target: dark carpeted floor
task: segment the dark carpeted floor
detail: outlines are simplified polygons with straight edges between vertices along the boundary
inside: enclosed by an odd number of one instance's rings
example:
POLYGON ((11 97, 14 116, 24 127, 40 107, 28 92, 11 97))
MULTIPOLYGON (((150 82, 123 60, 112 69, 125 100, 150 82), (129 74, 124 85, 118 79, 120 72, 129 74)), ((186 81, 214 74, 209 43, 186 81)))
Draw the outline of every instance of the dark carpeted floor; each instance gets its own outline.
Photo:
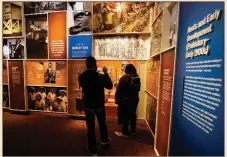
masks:
MULTIPOLYGON (((3 112, 3 155, 6 156, 44 156, 87 156, 89 155, 86 149, 87 141, 86 130, 86 126, 85 121, 81 120, 69 119, 67 117, 63 116, 60 117, 49 114, 38 114, 34 113, 29 115, 24 115, 12 114, 8 112, 3 112)), ((116 137, 114 133, 116 130, 120 130, 117 124, 117 120, 113 118, 107 118, 107 123, 108 127, 109 135, 112 139, 112 143, 108 148, 104 148, 100 146, 100 139, 98 126, 96 123, 96 128, 97 142, 99 155, 108 156, 127 156, 131 155, 136 156, 156 156, 153 147, 153 137, 150 132, 145 121, 141 120, 138 121, 137 129, 137 136, 126 139, 124 138, 116 137)))

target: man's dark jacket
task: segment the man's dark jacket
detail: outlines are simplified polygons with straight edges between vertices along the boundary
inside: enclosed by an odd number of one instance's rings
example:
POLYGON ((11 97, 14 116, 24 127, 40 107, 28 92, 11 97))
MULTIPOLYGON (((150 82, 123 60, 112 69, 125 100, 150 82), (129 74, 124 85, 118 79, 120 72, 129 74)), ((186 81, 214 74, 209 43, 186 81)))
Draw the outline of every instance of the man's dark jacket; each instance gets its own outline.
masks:
POLYGON ((105 101, 104 88, 111 89, 113 88, 113 85, 111 80, 108 74, 101 74, 97 72, 94 70, 86 70, 86 71, 82 73, 79 77, 79 83, 82 88, 84 96, 84 98, 85 108, 92 109, 99 109, 104 107, 105 101))

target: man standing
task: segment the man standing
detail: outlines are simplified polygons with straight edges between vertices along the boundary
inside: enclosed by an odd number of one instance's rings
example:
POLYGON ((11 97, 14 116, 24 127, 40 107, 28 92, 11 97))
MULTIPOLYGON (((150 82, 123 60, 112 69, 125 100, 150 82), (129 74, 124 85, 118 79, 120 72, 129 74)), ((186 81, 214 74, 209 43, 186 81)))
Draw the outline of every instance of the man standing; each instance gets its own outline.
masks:
POLYGON ((16 41, 15 48, 13 52, 14 52, 14 59, 22 59, 23 55, 22 52, 23 54, 23 48, 24 48, 21 44, 21 40, 20 39, 16 39, 16 41))
POLYGON ((105 145, 110 144, 111 140, 108 136, 107 128, 106 124, 106 120, 105 105, 104 107, 105 101, 104 88, 110 89, 114 88, 111 80, 107 72, 107 68, 104 67, 103 70, 104 74, 101 74, 97 72, 97 67, 95 58, 91 56, 87 58, 86 62, 87 70, 86 70, 80 75, 79 76, 79 83, 82 88, 84 97, 85 111, 86 120, 88 137, 88 150, 93 156, 97 155, 96 145, 95 128, 95 115, 96 115, 99 125, 102 143, 100 144, 105 145))

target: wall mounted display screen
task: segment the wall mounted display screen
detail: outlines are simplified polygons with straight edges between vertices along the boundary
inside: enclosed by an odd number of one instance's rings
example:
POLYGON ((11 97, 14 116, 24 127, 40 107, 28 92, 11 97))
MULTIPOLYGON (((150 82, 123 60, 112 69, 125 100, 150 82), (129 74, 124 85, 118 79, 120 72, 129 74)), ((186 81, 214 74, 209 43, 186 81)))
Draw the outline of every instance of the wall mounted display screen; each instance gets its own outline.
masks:
POLYGON ((150 32, 150 13, 151 3, 149 2, 94 2, 93 5, 93 32, 96 33, 111 33, 142 32, 150 32))
POLYGON ((23 38, 21 39, 22 38, 18 38, 16 39, 3 39, 3 59, 24 59, 24 54, 25 54, 24 52, 25 42, 23 38))
POLYGON ((48 16, 48 21, 49 39, 48 43, 49 47, 49 58, 52 59, 66 59, 67 57, 67 49, 66 24, 66 12, 56 12, 52 13, 49 13, 48 16))
POLYGON ((22 26, 22 2, 5 2, 1 3, 3 4, 3 37, 11 37, 22 36, 23 29, 22 26))
POLYGON ((26 64, 27 74, 26 72, 27 78, 27 84, 30 85, 34 85, 44 86, 42 85, 49 86, 67 86, 67 68, 66 61, 27 61, 26 64))
POLYGON ((169 155, 178 155, 182 156, 186 155, 191 156, 224 156, 224 107, 224 36, 224 2, 214 2, 198 3, 192 2, 190 3, 181 3, 180 11, 178 43, 176 63, 175 88, 174 94, 171 138, 169 155))
POLYGON ((89 56, 91 56, 92 48, 92 36, 90 35, 83 35, 79 36, 70 36, 68 37, 69 47, 68 46, 69 59, 85 59, 89 56))
POLYGON ((26 23, 26 39, 27 57, 29 59, 48 59, 48 29, 47 14, 42 14, 44 15, 35 15, 27 16, 25 17, 26 23))
POLYGON ((148 58, 150 50, 150 41, 148 36, 138 36, 140 37, 132 36, 111 36, 109 37, 95 37, 94 40, 94 55, 96 59, 116 60, 128 60, 132 59, 141 60, 145 60, 148 58))
POLYGON ((28 96, 28 108, 32 110, 36 110, 54 112, 62 112, 66 113, 67 111, 68 106, 67 99, 67 90, 66 88, 56 87, 43 87, 29 86, 28 88, 27 86, 28 96))
POLYGON ((67 11, 68 23, 68 27, 69 35, 73 35, 90 34, 91 36, 92 32, 92 2, 68 2, 67 5, 67 11))
POLYGON ((147 80, 146 85, 146 90, 150 93, 156 98, 158 97, 159 81, 160 64, 160 56, 157 56, 152 58, 147 61, 147 75, 146 75, 147 77, 146 82, 147 80))
POLYGON ((24 2, 24 11, 25 9, 24 13, 27 14, 32 14, 45 13, 49 12, 58 11, 67 10, 67 2, 24 2))

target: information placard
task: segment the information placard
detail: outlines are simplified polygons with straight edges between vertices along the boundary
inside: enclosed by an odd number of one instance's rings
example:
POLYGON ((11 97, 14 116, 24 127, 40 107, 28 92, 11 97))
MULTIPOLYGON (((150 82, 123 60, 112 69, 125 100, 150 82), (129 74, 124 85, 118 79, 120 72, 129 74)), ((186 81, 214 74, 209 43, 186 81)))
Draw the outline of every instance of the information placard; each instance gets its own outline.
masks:
POLYGON ((92 36, 90 35, 83 35, 79 36, 69 36, 68 41, 69 39, 69 48, 68 46, 69 59, 84 59, 88 57, 89 56, 91 56, 92 46, 92 36))
POLYGON ((192 156, 224 156, 224 2, 214 2, 198 3, 193 2, 191 3, 182 3, 180 9, 180 15, 177 60, 176 67, 174 100, 173 105, 171 139, 169 155, 192 156))
POLYGON ((49 13, 48 16, 49 37, 49 44, 48 42, 49 48, 49 58, 52 59, 66 59, 67 57, 67 48, 66 29, 66 12, 56 12, 54 13, 49 13))
POLYGON ((25 104, 24 81, 24 74, 23 61, 9 61, 9 81, 10 99, 10 109, 23 110, 25 110, 25 104))
POLYGON ((168 143, 169 135, 170 114, 171 109, 172 91, 173 81, 174 61, 175 53, 175 49, 173 48, 166 52, 161 55, 162 59, 161 71, 160 86, 159 94, 158 109, 158 116, 157 121, 156 148, 160 155, 163 156, 167 156, 168 143))

